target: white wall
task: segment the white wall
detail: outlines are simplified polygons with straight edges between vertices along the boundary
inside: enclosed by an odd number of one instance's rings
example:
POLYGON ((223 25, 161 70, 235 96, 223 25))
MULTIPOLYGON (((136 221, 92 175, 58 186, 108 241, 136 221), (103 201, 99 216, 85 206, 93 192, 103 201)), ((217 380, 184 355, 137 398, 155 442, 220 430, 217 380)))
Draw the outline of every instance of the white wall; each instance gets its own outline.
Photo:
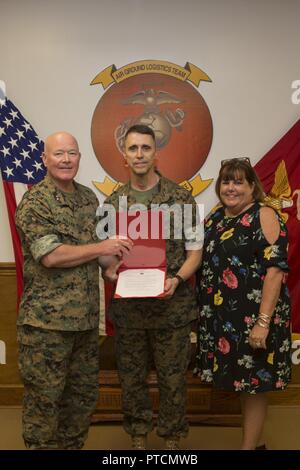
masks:
MULTIPOLYGON (((208 104, 213 119, 214 137, 210 154, 200 173, 203 178, 215 177, 221 159, 228 156, 247 155, 255 162, 286 132, 299 117, 300 107, 291 103, 291 82, 300 78, 299 57, 300 31, 299 24, 300 0, 144 0, 54 0, 50 2, 39 0, 0 0, 1 27, 0 32, 0 78, 6 82, 8 96, 31 123, 42 139, 56 130, 67 130, 77 136, 83 156, 78 180, 92 188, 91 181, 103 177, 103 172, 93 153, 90 137, 91 116, 103 91, 100 86, 88 86, 99 71, 112 64, 120 67, 134 61, 145 59, 160 59, 183 65, 188 61, 203 69, 212 79, 212 83, 201 83, 199 91, 208 104)), ((6 211, 1 191, 0 196, 0 261, 13 261, 6 211)), ((200 197, 209 211, 215 201, 214 190, 211 186, 200 197)))

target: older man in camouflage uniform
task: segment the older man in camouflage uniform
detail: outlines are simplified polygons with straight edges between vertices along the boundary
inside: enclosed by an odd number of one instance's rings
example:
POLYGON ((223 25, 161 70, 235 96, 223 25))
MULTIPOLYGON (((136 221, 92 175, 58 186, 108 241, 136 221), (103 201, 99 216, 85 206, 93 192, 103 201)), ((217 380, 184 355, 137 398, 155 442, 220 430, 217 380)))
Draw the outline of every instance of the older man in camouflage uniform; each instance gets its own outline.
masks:
MULTIPOLYGON (((121 382, 123 399, 124 425, 125 431, 132 435, 132 448, 141 449, 146 448, 146 436, 152 429, 152 406, 146 381, 149 370, 151 354, 156 367, 160 397, 157 434, 165 439, 166 449, 177 449, 180 437, 188 434, 188 423, 186 417, 186 373, 190 358, 190 341, 191 323, 197 316, 195 296, 187 280, 197 269, 201 260, 202 236, 200 240, 174 239, 174 220, 171 216, 171 239, 166 240, 167 274, 164 299, 114 299, 109 310, 116 329, 116 346, 118 369, 121 382)), ((196 204, 190 193, 173 182, 160 175, 155 169, 156 148, 154 132, 148 126, 136 125, 128 130, 125 139, 124 157, 130 173, 130 181, 110 196, 105 202, 119 209, 119 196, 126 196, 128 207, 136 203, 142 203, 148 208, 153 204, 180 205, 191 204, 195 210, 196 204)))
POLYGON ((24 257, 24 290, 18 320, 19 364, 24 384, 23 425, 23 437, 27 447, 33 449, 81 449, 87 436, 91 415, 97 402, 99 362, 98 353, 99 292, 98 285, 98 257, 102 255, 121 255, 130 249, 131 243, 125 240, 107 240, 99 242, 95 234, 97 198, 90 189, 75 182, 74 178, 78 170, 80 157, 77 141, 69 133, 61 132, 47 137, 43 159, 48 172, 46 178, 25 194, 17 210, 16 221, 21 238, 24 257))

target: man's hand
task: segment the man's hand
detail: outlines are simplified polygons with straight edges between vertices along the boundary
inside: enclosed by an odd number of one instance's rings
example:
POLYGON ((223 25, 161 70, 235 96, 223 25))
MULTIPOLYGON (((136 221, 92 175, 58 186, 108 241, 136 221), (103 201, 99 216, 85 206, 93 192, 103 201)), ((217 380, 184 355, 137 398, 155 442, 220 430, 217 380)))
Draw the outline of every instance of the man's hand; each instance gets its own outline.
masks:
POLYGON ((103 256, 112 255, 117 256, 121 259, 124 254, 128 254, 131 250, 133 246, 133 242, 130 239, 126 238, 115 238, 113 239, 108 239, 101 242, 100 243, 101 255, 99 256, 103 256))
POLYGON ((165 293, 164 297, 161 298, 165 299, 170 299, 173 295, 179 283, 179 280, 175 277, 171 277, 173 278, 167 278, 165 282, 164 291, 165 293))
POLYGON ((116 256, 119 260, 126 254, 130 252, 133 246, 133 242, 129 238, 120 239, 116 238, 102 241, 96 243, 76 245, 71 245, 63 244, 59 246, 52 251, 41 258, 41 263, 47 268, 68 268, 80 265, 98 258, 101 265, 101 257, 103 257, 103 263, 104 265, 107 257, 112 257, 116 256))
POLYGON ((116 282, 118 277, 118 273, 117 272, 119 268, 122 263, 122 260, 118 260, 118 258, 116 258, 117 262, 109 265, 107 268, 103 269, 102 270, 102 276, 105 281, 114 282, 116 282))

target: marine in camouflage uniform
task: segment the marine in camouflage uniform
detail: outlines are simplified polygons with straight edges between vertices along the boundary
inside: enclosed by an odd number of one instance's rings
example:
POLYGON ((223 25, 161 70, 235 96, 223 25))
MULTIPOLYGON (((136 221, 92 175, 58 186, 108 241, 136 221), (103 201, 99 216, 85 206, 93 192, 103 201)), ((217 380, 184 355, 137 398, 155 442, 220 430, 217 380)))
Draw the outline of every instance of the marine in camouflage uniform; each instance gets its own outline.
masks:
POLYGON ((25 194, 17 210, 16 222, 21 238, 24 257, 24 290, 18 318, 19 366, 24 383, 23 422, 23 436, 26 446, 33 449, 80 449, 86 440, 91 415, 95 408, 98 396, 99 352, 98 326, 99 322, 99 279, 98 256, 122 254, 121 245, 127 244, 110 240, 99 242, 95 232, 98 200, 90 189, 75 182, 74 178, 78 170, 80 155, 76 139, 68 133, 57 133, 47 138, 43 156, 48 172, 46 178, 25 194))
POLYGON ((76 191, 70 195, 59 190, 48 175, 44 180, 27 192, 17 210, 16 222, 21 236, 24 258, 24 290, 18 318, 19 364, 25 387, 24 393, 23 434, 26 445, 32 448, 81 448, 88 432, 90 416, 97 402, 99 364, 98 349, 99 273, 98 264, 96 260, 71 268, 46 268, 40 262, 41 258, 62 244, 85 244, 95 240, 95 219, 98 202, 96 197, 90 189, 75 183, 76 191))
MULTIPOLYGON (((188 423, 186 417, 186 374, 190 358, 190 340, 191 324, 197 317, 197 310, 195 296, 192 288, 188 282, 180 282, 171 298, 167 299, 143 298, 113 299, 110 308, 110 316, 116 329, 116 349, 118 369, 121 383, 125 431, 133 436, 145 436, 153 429, 152 406, 146 381, 152 358, 154 361, 157 373, 159 393, 159 408, 157 434, 162 437, 185 437, 188 432, 188 423)), ((195 227, 195 202, 189 191, 155 172, 158 183, 148 191, 136 191, 129 182, 113 193, 104 203, 113 205, 119 211, 119 197, 126 196, 128 208, 137 203, 142 203, 149 209, 152 204, 180 205, 191 204, 194 209, 193 227, 195 227)), ((174 218, 171 213, 170 222, 170 239, 166 239, 167 277, 171 278, 176 275, 186 260, 186 250, 200 250, 202 242, 184 239, 174 239, 174 218)), ((132 132, 139 132, 140 126, 134 126, 132 132)), ((133 447, 144 448, 144 440, 140 446, 136 447, 133 440, 133 447)))

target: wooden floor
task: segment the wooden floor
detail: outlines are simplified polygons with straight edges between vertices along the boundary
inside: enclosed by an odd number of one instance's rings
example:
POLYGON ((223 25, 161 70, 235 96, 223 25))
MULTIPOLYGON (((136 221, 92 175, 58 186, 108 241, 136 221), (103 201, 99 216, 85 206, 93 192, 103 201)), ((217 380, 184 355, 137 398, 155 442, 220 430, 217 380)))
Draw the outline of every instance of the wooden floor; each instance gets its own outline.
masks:
MULTIPOLYGON (((299 407, 271 407, 265 429, 265 440, 269 449, 276 450, 300 450, 300 411, 299 407)), ((181 449, 200 450, 211 450, 216 449, 223 450, 238 449, 240 441, 241 429, 237 427, 234 428, 226 427, 191 426, 188 438, 181 441, 181 449)), ((121 425, 108 424, 100 425, 92 425, 86 445, 84 449, 91 450, 121 450, 130 449, 130 439, 123 430, 121 425)), ((21 408, 0 408, 0 450, 23 450, 24 447, 21 435, 21 408)), ((163 441, 153 433, 149 437, 149 449, 163 449, 163 441)))

